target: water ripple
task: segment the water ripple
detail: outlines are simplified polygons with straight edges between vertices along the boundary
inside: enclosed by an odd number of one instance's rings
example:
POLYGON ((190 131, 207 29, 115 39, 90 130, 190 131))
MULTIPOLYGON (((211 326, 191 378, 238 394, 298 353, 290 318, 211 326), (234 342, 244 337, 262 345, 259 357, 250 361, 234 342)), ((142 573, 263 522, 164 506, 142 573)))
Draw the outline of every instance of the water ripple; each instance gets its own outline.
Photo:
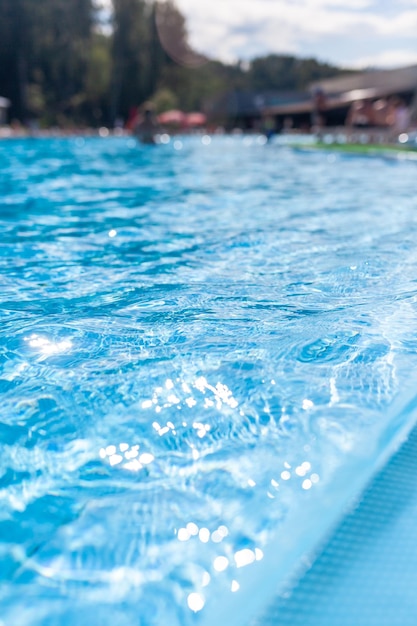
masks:
POLYGON ((415 164, 373 159, 328 160, 324 154, 301 153, 248 138, 218 138, 206 144, 190 136, 179 151, 171 143, 152 149, 125 138, 104 140, 13 140, 0 144, 1 304, 0 351, 2 404, 0 410, 0 601, 4 623, 28 625, 140 623, 144 626, 191 624, 210 607, 219 590, 237 593, 243 571, 261 561, 275 532, 292 533, 286 521, 300 503, 319 500, 345 463, 365 453, 376 455, 374 446, 387 409, 415 368, 417 318, 415 164))

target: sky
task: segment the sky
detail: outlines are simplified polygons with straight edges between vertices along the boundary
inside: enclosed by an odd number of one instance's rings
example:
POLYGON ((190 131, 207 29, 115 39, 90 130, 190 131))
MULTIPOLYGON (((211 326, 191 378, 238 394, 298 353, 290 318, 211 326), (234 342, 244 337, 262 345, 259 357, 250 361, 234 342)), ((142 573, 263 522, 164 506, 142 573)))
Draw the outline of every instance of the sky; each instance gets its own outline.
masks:
POLYGON ((311 57, 345 68, 385 67, 390 68, 417 64, 417 0, 176 0, 176 4, 186 18, 190 42, 192 47, 212 58, 227 62, 244 61, 271 53, 288 54, 304 58, 311 57))

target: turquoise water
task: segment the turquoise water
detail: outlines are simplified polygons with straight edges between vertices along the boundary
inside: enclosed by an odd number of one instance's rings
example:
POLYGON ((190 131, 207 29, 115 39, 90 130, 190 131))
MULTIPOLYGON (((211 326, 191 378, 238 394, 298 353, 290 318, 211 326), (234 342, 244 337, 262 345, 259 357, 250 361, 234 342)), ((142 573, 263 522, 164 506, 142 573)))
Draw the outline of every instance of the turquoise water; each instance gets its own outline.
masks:
POLYGON ((132 139, 32 139, 0 142, 1 309, 0 346, 0 626, 104 625, 177 626, 219 623, 219 616, 230 614, 222 623, 244 625, 336 517, 337 512, 412 415, 400 410, 417 365, 416 261, 417 210, 415 162, 298 151, 254 137, 188 137, 157 146, 140 146, 132 139))

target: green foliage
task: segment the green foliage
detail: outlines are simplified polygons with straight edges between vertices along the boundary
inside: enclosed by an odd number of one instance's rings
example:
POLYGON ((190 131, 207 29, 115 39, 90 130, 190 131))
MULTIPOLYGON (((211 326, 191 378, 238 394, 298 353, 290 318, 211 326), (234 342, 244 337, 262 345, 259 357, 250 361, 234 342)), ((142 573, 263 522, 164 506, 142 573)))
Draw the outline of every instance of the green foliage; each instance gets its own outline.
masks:
POLYGON ((279 90, 288 91, 296 91, 306 89, 311 82, 322 79, 334 76, 339 72, 338 68, 325 63, 321 63, 314 59, 300 59, 293 56, 285 55, 276 55, 272 54, 265 57, 253 59, 248 72, 248 83, 253 91, 279 90))
POLYGON ((84 97, 83 103, 89 118, 98 124, 104 123, 108 106, 108 94, 110 89, 112 60, 108 38, 99 33, 94 33, 92 39, 90 51, 87 63, 87 70, 85 78, 84 97))
POLYGON ((165 87, 163 87, 156 92, 155 92, 152 99, 156 113, 159 113, 178 108, 179 104, 178 98, 175 92, 165 87))
POLYGON ((114 0, 113 34, 111 51, 112 55, 111 108, 112 122, 120 115, 127 117, 130 106, 137 104, 143 100, 146 95, 146 70, 147 40, 148 32, 146 26, 146 3, 142 0, 114 0))
POLYGON ((43 114, 52 121, 59 116, 74 116, 83 91, 93 24, 93 11, 90 0, 35 0, 0 0, 0 40, 4 43, 0 50, 0 90, 12 99, 13 107, 13 114, 23 120, 29 119, 43 114))
POLYGON ((85 82, 85 93, 87 101, 94 103, 98 103, 104 101, 109 90, 111 77, 111 56, 107 38, 100 34, 94 34, 87 65, 87 70, 85 82))
POLYGON ((12 100, 12 117, 24 122, 35 118, 42 124, 86 124, 95 125, 112 124, 119 118, 127 120, 133 109, 152 98, 158 112, 176 107, 188 111, 203 109, 206 103, 235 91, 264 92, 274 90, 304 90, 310 82, 338 74, 337 68, 311 59, 300 59, 287 55, 271 55, 253 60, 245 70, 240 64, 230 65, 206 59, 192 50, 188 43, 186 22, 172 0, 114 0, 111 12, 100 6, 100 0, 0 0, 0 94, 12 100))
POLYGON ((245 78, 244 73, 237 66, 227 66, 215 61, 210 61, 195 69, 179 67, 162 78, 171 85, 171 89, 175 89, 181 104, 181 108, 187 111, 200 110, 204 109, 207 102, 214 97, 218 97, 230 91, 245 88, 244 80, 245 78))

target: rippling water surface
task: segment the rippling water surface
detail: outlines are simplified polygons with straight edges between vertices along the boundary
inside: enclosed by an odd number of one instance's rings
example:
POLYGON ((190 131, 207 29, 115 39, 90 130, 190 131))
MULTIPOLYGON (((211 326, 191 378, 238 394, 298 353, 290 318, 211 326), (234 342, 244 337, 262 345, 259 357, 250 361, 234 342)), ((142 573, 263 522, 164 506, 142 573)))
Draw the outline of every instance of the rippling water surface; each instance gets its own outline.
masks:
POLYGON ((208 144, 196 136, 154 147, 141 147, 131 139, 11 140, 0 143, 1 306, 0 507, 0 625, 5 626, 107 625, 180 626, 196 622, 210 623, 219 597, 244 604, 251 587, 242 587, 245 575, 255 581, 278 533, 291 545, 294 520, 307 533, 310 521, 298 513, 306 506, 318 508, 337 483, 341 468, 378 454, 378 440, 393 401, 403 391, 417 365, 416 268, 417 211, 415 163, 297 151, 277 145, 264 145, 256 137, 215 138, 208 144))

